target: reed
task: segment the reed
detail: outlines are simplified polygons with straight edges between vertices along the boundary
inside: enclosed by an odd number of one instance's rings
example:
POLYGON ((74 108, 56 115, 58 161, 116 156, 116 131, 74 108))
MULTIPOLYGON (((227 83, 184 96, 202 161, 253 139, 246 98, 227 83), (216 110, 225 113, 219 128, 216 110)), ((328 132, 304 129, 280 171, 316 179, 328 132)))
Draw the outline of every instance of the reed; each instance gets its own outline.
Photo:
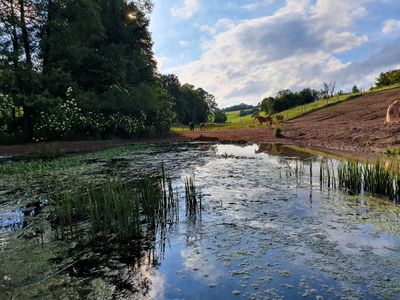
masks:
POLYGON ((196 185, 194 176, 190 176, 185 179, 185 190, 186 210, 186 214, 189 215, 196 215, 197 213, 201 213, 201 203, 202 199, 201 197, 201 193, 197 193, 196 185))
POLYGON ((400 180, 398 169, 398 164, 386 164, 381 162, 362 164, 358 162, 341 162, 338 171, 339 176, 338 177, 340 187, 341 187, 353 193, 359 193, 366 192, 377 195, 385 196, 397 201, 399 200, 400 184, 399 186, 400 180))
MULTIPOLYGON (((90 240, 94 240, 115 237, 121 241, 142 236, 143 225, 150 225, 150 230, 155 230, 161 228, 169 222, 176 222, 179 218, 179 199, 174 195, 172 179, 167 177, 163 165, 160 174, 143 176, 141 179, 129 184, 116 179, 98 183, 80 183, 72 190, 65 190, 59 186, 50 196, 50 219, 57 239, 78 239, 88 233, 90 240)), ((195 190, 194 182, 191 188, 195 190)))
POLYGON ((346 190, 351 193, 355 194, 359 194, 362 190, 363 172, 363 165, 356 161, 355 162, 351 161, 345 162, 340 162, 338 168, 338 177, 339 187, 346 190))
POLYGON ((50 212, 52 226, 55 231, 56 238, 63 239, 73 239, 82 237, 82 232, 85 228, 84 224, 89 224, 89 237, 94 240, 100 237, 116 236, 120 240, 132 237, 136 237, 140 235, 139 224, 140 224, 139 211, 139 204, 134 194, 131 193, 128 186, 117 180, 111 180, 98 185, 92 183, 86 184, 81 183, 75 190, 63 192, 58 191, 50 197, 50 212))

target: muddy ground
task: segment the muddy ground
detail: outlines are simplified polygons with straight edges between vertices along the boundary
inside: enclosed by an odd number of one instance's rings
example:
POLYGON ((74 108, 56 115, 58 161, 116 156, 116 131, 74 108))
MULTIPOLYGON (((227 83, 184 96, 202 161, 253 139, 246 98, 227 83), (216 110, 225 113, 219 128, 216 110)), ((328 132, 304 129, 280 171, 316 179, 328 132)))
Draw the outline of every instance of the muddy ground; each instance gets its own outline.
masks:
POLYGON ((283 138, 274 139, 273 135, 273 129, 269 127, 248 128, 233 130, 223 130, 187 132, 178 133, 181 137, 199 140, 232 141, 265 142, 274 142, 349 151, 364 152, 381 152, 390 147, 400 146, 400 124, 385 126, 384 122, 388 106, 395 100, 400 100, 400 89, 385 92, 370 94, 318 111, 314 112, 284 123, 282 130, 283 138))

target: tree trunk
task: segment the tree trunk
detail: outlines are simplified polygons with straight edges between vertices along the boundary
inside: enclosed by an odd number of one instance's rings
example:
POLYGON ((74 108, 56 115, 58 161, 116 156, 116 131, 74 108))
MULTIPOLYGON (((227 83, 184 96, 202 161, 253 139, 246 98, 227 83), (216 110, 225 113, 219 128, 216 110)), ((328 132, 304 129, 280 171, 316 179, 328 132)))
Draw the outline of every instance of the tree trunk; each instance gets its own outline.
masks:
POLYGON ((46 74, 49 72, 50 49, 51 27, 52 25, 54 14, 54 8, 55 10, 54 4, 52 0, 48 0, 47 11, 47 17, 46 22, 43 33, 42 40, 44 39, 43 47, 42 51, 43 59, 43 73, 46 74))
POLYGON ((19 0, 20 10, 20 22, 22 35, 22 39, 25 53, 27 66, 29 72, 32 68, 32 60, 31 53, 32 53, 30 44, 29 35, 27 28, 25 14, 25 1, 23 0, 19 0))
MULTIPOLYGON (((32 54, 31 48, 29 34, 26 23, 25 12, 25 0, 19 0, 20 16, 20 25, 21 29, 23 46, 25 54, 25 59, 27 76, 28 80, 26 87, 26 93, 30 100, 32 100, 32 57, 31 52, 32 54)), ((33 129, 32 118, 32 109, 25 103, 23 104, 24 118, 24 132, 26 141, 30 141, 32 138, 33 129)))

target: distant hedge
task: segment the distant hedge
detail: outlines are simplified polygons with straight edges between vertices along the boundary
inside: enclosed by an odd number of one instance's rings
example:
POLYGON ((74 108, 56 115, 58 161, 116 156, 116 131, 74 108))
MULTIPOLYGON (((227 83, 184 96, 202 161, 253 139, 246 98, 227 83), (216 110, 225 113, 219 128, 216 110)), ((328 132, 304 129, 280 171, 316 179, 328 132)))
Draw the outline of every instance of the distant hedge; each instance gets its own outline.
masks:
POLYGON ((382 72, 376 80, 376 86, 378 87, 382 87, 400 83, 400 68, 399 70, 395 70, 383 73, 382 72))

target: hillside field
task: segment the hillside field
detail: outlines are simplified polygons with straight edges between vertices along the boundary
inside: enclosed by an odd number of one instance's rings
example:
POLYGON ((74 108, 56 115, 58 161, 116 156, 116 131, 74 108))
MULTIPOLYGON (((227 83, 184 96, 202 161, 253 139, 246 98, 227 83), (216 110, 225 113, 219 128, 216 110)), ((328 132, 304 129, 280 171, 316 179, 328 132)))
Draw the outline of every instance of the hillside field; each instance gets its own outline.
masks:
MULTIPOLYGON (((387 91, 400 88, 400 84, 380 88, 376 88, 363 93, 353 94, 346 94, 332 97, 332 98, 318 100, 312 103, 299 106, 286 110, 281 113, 286 121, 292 120, 313 112, 359 97, 384 91, 387 91)), ((250 116, 252 115, 240 116, 240 110, 237 111, 227 112, 227 122, 223 124, 217 124, 213 123, 207 124, 209 130, 233 129, 250 128, 259 126, 259 122, 250 116)), ((179 124, 175 124, 171 129, 172 132, 179 132, 188 130, 186 125, 179 124)), ((265 116, 265 112, 261 112, 260 115, 265 116)))
MULTIPOLYGON (((387 107, 396 100, 400 100, 400 88, 393 87, 389 90, 369 92, 351 100, 343 100, 335 105, 325 100, 328 104, 321 108, 316 105, 313 112, 311 104, 304 110, 300 107, 285 112, 291 119, 282 125, 283 138, 273 138, 273 130, 270 126, 247 128, 249 127, 233 130, 227 129, 190 132, 181 132, 180 136, 197 140, 264 142, 275 142, 285 144, 292 144, 361 152, 382 152, 389 148, 400 148, 400 124, 384 125, 387 107)), ((324 103, 316 102, 321 105, 324 103)))

